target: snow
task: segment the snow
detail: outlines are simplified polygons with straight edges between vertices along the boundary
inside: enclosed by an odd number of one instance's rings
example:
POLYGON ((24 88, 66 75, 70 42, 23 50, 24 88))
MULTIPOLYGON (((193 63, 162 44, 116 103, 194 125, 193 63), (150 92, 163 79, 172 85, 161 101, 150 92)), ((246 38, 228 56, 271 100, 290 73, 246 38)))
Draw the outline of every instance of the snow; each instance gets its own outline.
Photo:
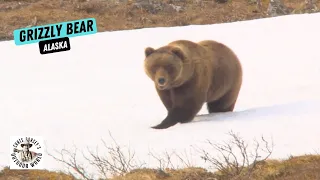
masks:
MULTIPOLYGON (((1 122, 0 133, 0 166, 8 165, 11 151, 9 144, 10 136, 18 135, 25 136, 44 136, 49 153, 63 148, 72 149, 73 145, 85 151, 87 146, 94 148, 102 145, 101 138, 110 143, 109 130, 120 145, 129 145, 139 159, 154 167, 158 167, 158 162, 147 156, 150 149, 154 152, 160 153, 166 150, 184 151, 193 145, 204 147, 203 143, 207 138, 214 142, 221 142, 230 137, 225 134, 231 130, 239 133, 241 137, 249 141, 261 135, 272 136, 275 146, 272 158, 286 158, 290 155, 298 155, 313 152, 320 149, 319 137, 320 115, 320 55, 319 51, 320 33, 320 13, 315 14, 293 15, 239 22, 209 25, 195 25, 183 27, 159 28, 150 28, 135 30, 97 33, 93 35, 71 38, 71 51, 42 55, 38 52, 38 44, 16 46, 13 41, 0 42, 1 55, 0 66, 0 116, 1 122), (165 130, 156 130, 149 128, 161 122, 166 115, 166 111, 157 95, 151 80, 143 72, 144 48, 148 46, 158 47, 178 39, 185 39, 196 41, 211 39, 222 42, 232 48, 241 60, 244 72, 243 84, 234 112, 208 116, 205 105, 193 123, 180 124, 165 130)), ((44 163, 46 169, 62 169, 63 165, 47 156, 44 163)), ((195 164, 205 166, 199 156, 194 156, 195 164)))

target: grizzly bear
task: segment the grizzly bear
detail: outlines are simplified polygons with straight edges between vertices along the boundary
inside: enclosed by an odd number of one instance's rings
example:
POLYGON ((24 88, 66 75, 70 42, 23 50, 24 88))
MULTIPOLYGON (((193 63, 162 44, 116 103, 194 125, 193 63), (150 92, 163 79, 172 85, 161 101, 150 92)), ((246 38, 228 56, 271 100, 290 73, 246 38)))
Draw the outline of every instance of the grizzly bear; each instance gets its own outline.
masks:
POLYGON ((192 121, 197 114, 201 109, 205 102, 209 113, 233 111, 242 83, 242 68, 239 59, 231 49, 225 45, 216 41, 210 40, 206 40, 198 42, 194 42, 186 40, 177 40, 157 49, 150 47, 145 48, 145 54, 144 67, 146 75, 154 82, 156 90, 167 111, 167 117, 159 124, 151 128, 157 129, 165 129, 180 123, 186 123, 192 121))

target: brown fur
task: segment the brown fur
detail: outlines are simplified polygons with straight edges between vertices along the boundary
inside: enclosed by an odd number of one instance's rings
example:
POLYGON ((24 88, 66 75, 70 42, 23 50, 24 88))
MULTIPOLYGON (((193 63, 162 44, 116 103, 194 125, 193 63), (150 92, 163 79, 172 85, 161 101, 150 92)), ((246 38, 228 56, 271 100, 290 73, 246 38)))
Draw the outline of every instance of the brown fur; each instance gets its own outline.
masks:
POLYGON ((158 129, 165 129, 179 123, 186 123, 192 121, 205 102, 209 113, 218 112, 224 112, 233 111, 242 83, 242 67, 237 57, 232 50, 225 45, 216 41, 206 40, 197 43, 185 40, 180 40, 169 43, 168 45, 155 49, 149 47, 145 49, 145 57, 144 66, 146 74, 154 81, 156 90, 160 98, 168 112, 167 117, 158 125, 151 128, 158 129))

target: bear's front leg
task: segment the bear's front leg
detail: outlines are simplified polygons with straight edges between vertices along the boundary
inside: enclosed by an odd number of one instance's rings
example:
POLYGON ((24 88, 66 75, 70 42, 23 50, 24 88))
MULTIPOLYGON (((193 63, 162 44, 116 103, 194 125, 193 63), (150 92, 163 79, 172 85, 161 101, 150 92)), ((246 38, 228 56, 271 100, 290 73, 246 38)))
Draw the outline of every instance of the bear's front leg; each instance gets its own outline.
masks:
POLYGON ((156 90, 159 96, 167 111, 169 111, 172 107, 172 102, 170 94, 170 90, 160 90, 156 88, 156 90))
POLYGON ((168 112, 168 114, 166 118, 158 125, 152 127, 152 128, 157 129, 165 129, 170 127, 173 126, 179 122, 182 123, 186 123, 192 121, 193 119, 200 110, 201 109, 204 102, 205 98, 204 94, 198 94, 195 97, 193 92, 188 90, 182 91, 172 90, 171 97, 172 98, 173 106, 168 112))

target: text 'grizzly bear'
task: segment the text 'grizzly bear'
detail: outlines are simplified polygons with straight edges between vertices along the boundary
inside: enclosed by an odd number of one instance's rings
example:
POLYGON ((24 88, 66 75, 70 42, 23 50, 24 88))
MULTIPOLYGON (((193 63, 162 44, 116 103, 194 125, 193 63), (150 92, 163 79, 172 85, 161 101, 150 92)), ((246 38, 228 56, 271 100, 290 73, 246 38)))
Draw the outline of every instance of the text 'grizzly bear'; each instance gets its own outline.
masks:
POLYGON ((197 43, 186 40, 178 40, 172 42, 165 46, 155 49, 148 46, 145 50, 145 56, 144 65, 145 71, 148 76, 155 84, 156 90, 168 112, 167 117, 158 125, 151 128, 157 129, 166 129, 178 123, 186 123, 192 121, 193 119, 201 109, 204 103, 207 103, 207 108, 209 113, 218 112, 224 112, 233 111, 242 83, 242 69, 241 64, 235 54, 230 48, 223 44, 212 40, 205 40, 197 43))

